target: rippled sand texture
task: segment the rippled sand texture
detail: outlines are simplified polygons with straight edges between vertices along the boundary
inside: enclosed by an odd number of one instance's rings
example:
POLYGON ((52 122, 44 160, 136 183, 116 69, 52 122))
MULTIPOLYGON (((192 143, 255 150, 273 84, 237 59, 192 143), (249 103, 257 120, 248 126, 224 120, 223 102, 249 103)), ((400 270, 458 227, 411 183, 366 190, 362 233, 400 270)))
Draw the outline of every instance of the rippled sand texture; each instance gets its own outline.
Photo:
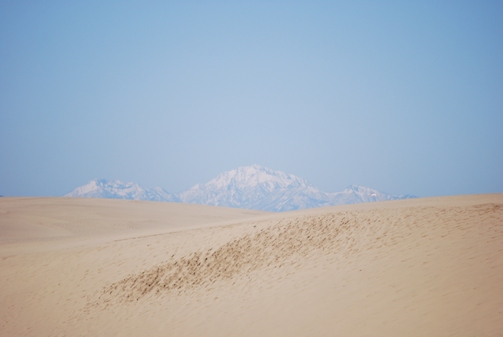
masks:
POLYGON ((503 194, 420 199, 336 207, 284 213, 275 213, 181 204, 59 198, 31 199, 1 198, 0 206, 0 336, 140 336, 494 336, 503 335, 503 194))

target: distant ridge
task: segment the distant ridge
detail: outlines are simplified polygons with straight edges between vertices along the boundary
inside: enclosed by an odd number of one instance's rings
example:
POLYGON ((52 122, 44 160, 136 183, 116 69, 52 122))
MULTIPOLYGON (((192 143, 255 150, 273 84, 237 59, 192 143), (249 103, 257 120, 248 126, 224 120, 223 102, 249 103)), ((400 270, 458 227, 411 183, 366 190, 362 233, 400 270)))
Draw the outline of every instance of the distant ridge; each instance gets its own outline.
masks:
POLYGON ((124 183, 120 181, 109 181, 102 179, 93 180, 89 183, 76 189, 64 196, 71 197, 112 198, 124 199, 179 202, 261 210, 279 212, 338 205, 415 198, 415 195, 394 195, 385 193, 366 187, 352 185, 341 192, 325 192, 316 188, 305 180, 294 175, 274 170, 258 165, 251 165, 242 167, 222 173, 205 184, 198 184, 187 190, 177 194, 171 194, 161 188, 147 189, 135 183, 124 183))
POLYGON ((77 188, 71 192, 65 195, 65 197, 96 198, 109 198, 122 199, 137 200, 160 201, 167 201, 176 202, 180 201, 177 197, 158 187, 151 189, 147 189, 135 183, 129 182, 125 183, 119 180, 109 181, 102 179, 94 179, 87 184, 77 188))
POLYGON ((212 180, 202 185, 198 184, 189 189, 177 195, 182 202, 263 210, 272 211, 287 211, 337 205, 411 198, 416 197, 411 195, 391 195, 370 188, 354 185, 350 186, 341 192, 330 193, 319 190, 305 180, 296 176, 257 165, 252 165, 238 168, 221 174, 212 180))

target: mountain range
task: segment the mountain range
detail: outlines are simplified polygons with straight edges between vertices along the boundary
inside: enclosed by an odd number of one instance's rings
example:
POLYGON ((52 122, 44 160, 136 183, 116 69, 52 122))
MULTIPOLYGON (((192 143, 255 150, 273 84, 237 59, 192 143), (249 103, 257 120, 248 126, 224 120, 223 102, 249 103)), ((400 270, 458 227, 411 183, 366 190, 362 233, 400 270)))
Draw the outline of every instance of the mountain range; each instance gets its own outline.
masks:
POLYGON ((129 182, 125 183, 118 180, 110 181, 103 179, 95 179, 86 184, 75 189, 71 192, 65 195, 65 197, 99 198, 109 198, 122 199, 137 200, 160 201, 179 202, 180 200, 175 195, 171 194, 159 187, 148 189, 141 186, 135 183, 129 182))
POLYGON ((125 183, 117 180, 113 181, 108 181, 104 179, 96 179, 83 186, 77 188, 64 196, 71 197, 111 198, 139 200, 179 202, 241 208, 253 209, 278 212, 338 205, 412 198, 417 197, 412 195, 393 195, 385 193, 366 187, 351 185, 341 192, 325 192, 318 189, 305 180, 294 175, 274 170, 258 165, 240 167, 223 173, 204 184, 198 184, 189 189, 177 194, 172 194, 159 187, 151 189, 144 188, 135 183, 125 183))

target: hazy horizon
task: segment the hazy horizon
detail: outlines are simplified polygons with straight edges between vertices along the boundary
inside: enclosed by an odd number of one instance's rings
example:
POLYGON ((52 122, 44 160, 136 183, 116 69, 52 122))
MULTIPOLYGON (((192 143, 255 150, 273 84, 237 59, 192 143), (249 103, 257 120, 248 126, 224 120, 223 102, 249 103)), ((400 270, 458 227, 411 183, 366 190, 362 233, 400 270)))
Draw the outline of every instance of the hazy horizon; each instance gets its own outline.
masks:
POLYGON ((395 194, 414 194, 422 197, 503 192, 503 4, 497 1, 404 3, 400 2, 278 2, 239 3, 222 1, 182 3, 140 2, 114 3, 86 2, 18 3, 0 2, 0 196, 61 196, 95 178, 133 182, 148 188, 159 186, 174 194, 214 178, 218 174, 243 166, 257 164, 303 178, 325 192, 340 191, 352 183, 395 194))
MULTIPOLYGON (((220 177, 225 174, 229 173, 233 171, 238 171, 244 169, 254 169, 258 167, 259 170, 265 169, 266 170, 272 170, 272 179, 281 179, 281 176, 275 176, 275 173, 285 173, 291 178, 291 174, 266 167, 259 165, 255 164, 250 166, 244 166, 227 171, 221 173, 210 180, 205 182, 199 182, 192 185, 188 188, 184 190, 178 191, 170 191, 165 188, 161 186, 148 187, 147 189, 162 188, 167 192, 175 196, 179 194, 187 191, 191 189, 200 185, 205 185, 206 183, 213 182, 220 177)), ((94 182, 109 184, 110 183, 137 184, 136 182, 132 181, 124 181, 117 179, 98 178, 100 177, 89 180, 84 185, 78 186, 70 192, 74 192, 78 189, 82 187, 86 186, 94 182)), ((338 193, 344 190, 349 189, 356 187, 373 188, 370 186, 364 186, 353 184, 349 184, 339 191, 323 191, 321 192, 334 193, 338 193)), ((294 176, 302 181, 305 181, 311 186, 318 189, 318 187, 313 185, 308 181, 295 175, 294 176)), ((394 194, 392 193, 387 193, 387 191, 378 191, 388 194, 394 194)), ((408 194, 415 197, 420 197, 415 195, 408 194)), ((66 193, 65 195, 72 194, 70 193, 66 193)), ((250 183, 254 183, 253 179, 250 183)), ((139 185, 144 188, 147 187, 139 185)), ((254 176, 252 179, 256 178, 254 176)))

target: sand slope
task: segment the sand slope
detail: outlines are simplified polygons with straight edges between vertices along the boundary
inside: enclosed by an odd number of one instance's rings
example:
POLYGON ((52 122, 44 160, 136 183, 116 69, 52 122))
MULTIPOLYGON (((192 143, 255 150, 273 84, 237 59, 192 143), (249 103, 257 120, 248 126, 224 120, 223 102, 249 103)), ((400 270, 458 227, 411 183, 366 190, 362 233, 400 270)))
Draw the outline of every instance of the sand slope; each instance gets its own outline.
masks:
POLYGON ((0 199, 0 336, 136 336, 140 335, 181 336, 503 336, 503 194, 407 200, 335 207, 277 214, 193 205, 76 199, 0 199))

